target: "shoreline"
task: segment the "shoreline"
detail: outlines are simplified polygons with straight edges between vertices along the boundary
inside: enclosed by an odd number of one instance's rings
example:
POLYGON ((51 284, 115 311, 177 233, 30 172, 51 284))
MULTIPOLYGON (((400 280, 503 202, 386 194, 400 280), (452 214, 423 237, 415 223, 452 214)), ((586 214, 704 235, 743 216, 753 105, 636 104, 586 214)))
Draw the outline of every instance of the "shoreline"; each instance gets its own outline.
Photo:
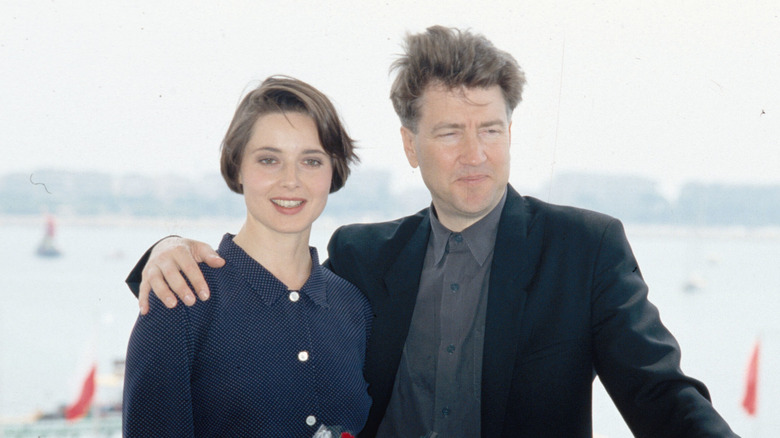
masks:
MULTIPOLYGON (((201 227, 208 228, 227 224, 234 225, 242 222, 245 218, 218 217, 189 218, 183 217, 163 217, 104 215, 97 216, 56 216, 57 227, 66 226, 94 226, 117 227, 168 227, 172 226, 201 227)), ((43 226, 46 221, 46 215, 0 215, 0 226, 10 225, 19 226, 43 226)))
MULTIPOLYGON (((186 217, 162 217, 109 215, 87 216, 67 216, 56 216, 57 225, 62 227, 73 226, 121 227, 126 228, 162 227, 167 228, 215 228, 238 229, 243 222, 244 217, 211 216, 198 218, 186 217)), ((780 225, 764 226, 727 225, 719 226, 708 225, 704 226, 657 224, 644 224, 624 222, 624 227, 628 236, 645 237, 718 238, 757 239, 780 239, 780 225)), ((44 226, 46 215, 0 215, 0 226, 44 226)), ((333 228, 352 223, 390 220, 394 218, 357 217, 351 221, 323 214, 315 223, 316 228, 333 228)))

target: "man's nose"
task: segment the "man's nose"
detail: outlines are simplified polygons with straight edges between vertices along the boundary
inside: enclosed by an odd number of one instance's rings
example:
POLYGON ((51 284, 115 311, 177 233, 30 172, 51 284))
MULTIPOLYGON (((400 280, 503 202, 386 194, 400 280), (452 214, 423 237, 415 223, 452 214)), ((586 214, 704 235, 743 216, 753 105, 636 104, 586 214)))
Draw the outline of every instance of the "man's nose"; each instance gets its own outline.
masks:
POLYGON ((462 147, 463 147, 461 157, 462 163, 470 165, 476 165, 484 162, 486 158, 484 145, 476 133, 474 134, 465 136, 462 147))

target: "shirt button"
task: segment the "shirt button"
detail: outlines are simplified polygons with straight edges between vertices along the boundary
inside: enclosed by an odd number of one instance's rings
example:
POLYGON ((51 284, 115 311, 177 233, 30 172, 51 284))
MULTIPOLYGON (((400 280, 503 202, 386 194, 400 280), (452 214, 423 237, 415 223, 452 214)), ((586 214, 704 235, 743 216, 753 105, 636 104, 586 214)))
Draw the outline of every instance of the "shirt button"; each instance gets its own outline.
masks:
POLYGON ((463 238, 461 234, 455 234, 453 238, 454 238, 455 241, 459 243, 463 241, 463 238))
POLYGON ((298 353, 298 360, 302 362, 306 362, 309 358, 309 353, 306 351, 302 351, 298 353))
POLYGON ((447 348, 447 352, 451 354, 456 350, 456 347, 452 344, 450 344, 447 348))
POLYGON ((459 284, 457 283, 452 283, 450 286, 451 291, 453 292, 457 292, 459 289, 459 284))
POLYGON ((305 421, 308 426, 312 426, 316 424, 316 417, 312 415, 308 415, 310 416, 307 416, 305 421))
POLYGON ((289 300, 293 302, 297 302, 300 298, 300 296, 299 292, 295 291, 291 291, 289 295, 289 300))

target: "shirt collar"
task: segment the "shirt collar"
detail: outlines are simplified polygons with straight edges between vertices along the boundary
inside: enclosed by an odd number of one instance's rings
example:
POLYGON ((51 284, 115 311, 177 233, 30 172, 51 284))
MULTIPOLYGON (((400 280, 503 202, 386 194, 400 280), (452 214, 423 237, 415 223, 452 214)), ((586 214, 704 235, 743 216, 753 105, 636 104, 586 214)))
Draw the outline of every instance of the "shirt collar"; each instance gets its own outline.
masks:
POLYGON ((436 264, 440 262, 445 254, 448 240, 451 234, 460 234, 467 245, 470 251, 480 266, 484 264, 488 257, 494 249, 496 236, 501 213, 507 197, 507 190, 505 190, 503 195, 498 204, 484 217, 459 233, 454 233, 445 227, 437 218, 433 204, 430 207, 430 219, 432 231, 431 240, 433 250, 436 264))
MULTIPOLYGON (((226 261, 226 265, 231 265, 234 271, 243 278, 251 289, 260 295, 263 301, 270 306, 282 297, 288 296, 291 291, 286 286, 264 267, 250 256, 233 241, 234 235, 226 233, 220 243, 218 252, 226 261)), ((312 262, 311 273, 305 284, 298 292, 309 297, 317 306, 328 307, 325 278, 319 261, 317 249, 313 247, 309 247, 312 262)))

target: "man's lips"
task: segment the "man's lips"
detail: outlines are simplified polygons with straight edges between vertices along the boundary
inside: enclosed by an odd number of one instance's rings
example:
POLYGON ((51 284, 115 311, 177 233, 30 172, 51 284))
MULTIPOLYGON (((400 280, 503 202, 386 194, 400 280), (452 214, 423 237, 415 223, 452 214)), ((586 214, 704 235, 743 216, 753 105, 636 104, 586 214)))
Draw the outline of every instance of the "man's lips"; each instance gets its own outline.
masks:
POLYGON ((480 182, 488 178, 488 176, 484 174, 480 174, 476 175, 468 175, 457 178, 457 181, 467 183, 475 183, 480 182))

